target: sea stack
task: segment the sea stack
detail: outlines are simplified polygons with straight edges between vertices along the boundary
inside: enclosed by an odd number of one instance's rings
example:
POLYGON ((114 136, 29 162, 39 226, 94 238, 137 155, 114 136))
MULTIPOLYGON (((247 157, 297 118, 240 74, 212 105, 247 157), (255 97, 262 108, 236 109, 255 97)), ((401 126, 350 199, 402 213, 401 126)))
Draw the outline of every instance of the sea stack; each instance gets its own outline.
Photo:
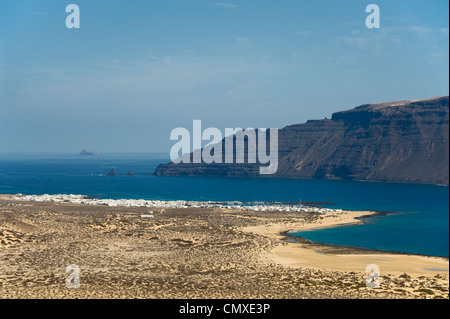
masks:
POLYGON ((107 175, 108 176, 116 176, 117 174, 115 170, 116 169, 111 169, 107 175))
POLYGON ((84 149, 79 153, 79 155, 88 156, 98 156, 99 154, 98 152, 94 151, 90 152, 84 149))

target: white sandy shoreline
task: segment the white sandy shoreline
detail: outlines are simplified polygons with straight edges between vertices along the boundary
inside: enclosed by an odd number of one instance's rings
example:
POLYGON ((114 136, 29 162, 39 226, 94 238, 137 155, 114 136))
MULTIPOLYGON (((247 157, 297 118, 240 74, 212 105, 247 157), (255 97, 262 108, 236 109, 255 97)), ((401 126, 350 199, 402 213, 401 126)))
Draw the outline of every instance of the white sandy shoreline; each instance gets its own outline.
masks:
MULTIPOLYGON (((448 258, 406 254, 365 252, 340 254, 338 250, 334 252, 318 252, 318 244, 312 245, 308 244, 287 242, 285 233, 291 231, 301 231, 332 227, 344 224, 362 224, 361 217, 374 215, 378 212, 370 211, 353 211, 331 210, 318 214, 309 221, 303 218, 294 218, 298 213, 286 213, 278 216, 261 212, 261 218, 256 213, 250 216, 238 213, 247 211, 243 209, 239 210, 235 208, 220 207, 220 213, 228 213, 235 218, 235 226, 240 232, 257 234, 257 238, 265 237, 271 243, 271 249, 265 252, 258 252, 262 263, 271 263, 296 268, 323 269, 344 272, 364 273, 365 267, 370 264, 378 264, 383 274, 389 273, 399 275, 406 273, 414 277, 418 277, 422 275, 430 276, 441 275, 448 276, 449 262, 448 258), (259 220, 256 226, 246 226, 238 220, 259 220)), ((28 197, 21 195, 0 195, 0 199, 27 202, 31 204, 44 201, 65 204, 78 205, 87 200, 90 206, 106 207, 96 200, 83 198, 80 194, 66 197, 70 195, 49 195, 28 197)), ((109 203, 116 207, 120 202, 129 205, 134 202, 135 208, 142 207, 143 203, 137 200, 130 202, 116 200, 109 203)), ((168 205, 159 208, 168 207, 176 203, 182 208, 193 208, 189 205, 182 205, 178 202, 167 202, 161 201, 161 204, 168 205)), ((307 212, 311 211, 305 207, 300 207, 307 212)), ((173 207, 175 211, 179 208, 173 207)))
MULTIPOLYGON (((40 202, 66 203, 84 205, 97 205, 113 207, 141 207, 157 209, 175 209, 198 208, 216 208, 234 211, 242 211, 265 212, 277 211, 282 212, 313 212, 321 215, 320 219, 317 223, 313 223, 298 225, 293 224, 282 226, 278 224, 274 228, 267 226, 248 227, 244 230, 263 235, 268 235, 276 237, 285 241, 287 237, 307 240, 299 236, 292 235, 291 233, 296 232, 342 227, 346 227, 365 223, 364 219, 383 214, 376 211, 345 211, 341 209, 336 209, 313 207, 302 205, 272 204, 274 205, 259 204, 245 205, 240 202, 187 201, 181 200, 172 201, 158 200, 130 199, 105 199, 93 198, 87 195, 61 194, 27 195, 17 194, 15 195, 0 195, 0 197, 23 201, 40 202)), ((322 243, 311 241, 311 244, 325 246, 339 247, 358 250, 365 250, 369 253, 419 256, 443 259, 449 261, 448 257, 400 252, 390 251, 382 251, 374 249, 322 243)))
MULTIPOLYGON (((437 256, 390 252, 386 251, 378 251, 371 249, 363 249, 367 252, 349 253, 330 253, 317 251, 319 246, 330 246, 326 244, 316 243, 307 244, 299 242, 286 241, 286 237, 293 237, 288 232, 305 231, 338 227, 339 224, 357 225, 363 223, 362 218, 374 216, 378 213, 374 211, 345 211, 341 212, 325 214, 324 219, 317 222, 304 224, 292 222, 256 226, 244 227, 244 231, 271 238, 276 238, 285 243, 274 248, 268 258, 277 263, 285 266, 297 268, 325 269, 337 271, 350 271, 359 272, 364 271, 364 267, 369 264, 377 264, 385 272, 399 275, 407 273, 415 277, 423 275, 448 275, 449 269, 449 258, 437 256)), ((354 248, 344 246, 332 245, 337 248, 354 248)))

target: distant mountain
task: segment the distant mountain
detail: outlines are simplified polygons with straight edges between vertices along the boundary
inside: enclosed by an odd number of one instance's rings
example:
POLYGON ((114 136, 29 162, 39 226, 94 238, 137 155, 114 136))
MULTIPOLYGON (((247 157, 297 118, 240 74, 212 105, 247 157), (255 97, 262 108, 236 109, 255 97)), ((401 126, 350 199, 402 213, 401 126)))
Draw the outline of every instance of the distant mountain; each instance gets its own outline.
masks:
MULTIPOLYGON (((279 131, 279 164, 277 172, 274 177, 317 178, 322 179, 348 179, 439 184, 449 185, 449 96, 424 100, 402 101, 363 105, 350 110, 333 114, 331 119, 312 120, 305 123, 285 127, 279 131)), ((205 164, 166 163, 158 166, 154 175, 175 176, 185 175, 194 176, 259 176, 259 164, 205 164)))
POLYGON ((85 149, 81 151, 79 155, 88 156, 98 156, 99 154, 99 153, 94 151, 92 152, 86 151, 85 149))

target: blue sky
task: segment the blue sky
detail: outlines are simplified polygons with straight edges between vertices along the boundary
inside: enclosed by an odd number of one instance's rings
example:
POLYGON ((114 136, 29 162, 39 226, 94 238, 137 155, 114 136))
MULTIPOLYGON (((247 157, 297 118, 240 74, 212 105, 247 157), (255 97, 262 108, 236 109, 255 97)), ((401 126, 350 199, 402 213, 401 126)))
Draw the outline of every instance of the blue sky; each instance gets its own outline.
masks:
POLYGON ((1 0, 0 5, 0 152, 77 152, 84 148, 101 152, 168 152, 174 142, 169 140, 170 131, 177 127, 191 128, 193 119, 201 119, 204 127, 216 127, 223 131, 227 127, 279 127, 331 116, 333 112, 352 108, 364 103, 428 98, 448 94, 449 78, 449 31, 448 0, 372 0, 267 1, 139 0, 126 1, 108 0, 41 0, 1 0), (81 13, 81 29, 67 29, 65 7, 71 3, 79 5, 81 13), (367 29, 365 7, 371 3, 377 4, 381 11, 381 29, 367 29))

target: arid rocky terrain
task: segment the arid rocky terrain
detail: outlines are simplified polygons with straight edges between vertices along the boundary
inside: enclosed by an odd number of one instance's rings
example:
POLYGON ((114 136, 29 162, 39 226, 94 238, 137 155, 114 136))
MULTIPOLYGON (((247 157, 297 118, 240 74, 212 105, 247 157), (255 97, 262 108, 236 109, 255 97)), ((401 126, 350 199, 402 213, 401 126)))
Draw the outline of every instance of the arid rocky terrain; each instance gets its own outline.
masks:
MULTIPOLYGON (((332 262, 315 267, 296 265, 295 253, 305 250, 305 256, 336 259, 342 253, 349 257, 367 253, 323 246, 289 242, 277 231, 297 228, 303 225, 317 225, 335 217, 302 212, 240 212, 221 209, 188 209, 154 210, 155 218, 140 218, 148 209, 80 205, 60 203, 40 203, 12 200, 7 195, 0 195, 0 298, 147 298, 151 299, 198 298, 449 298, 448 260, 413 256, 409 259, 402 259, 405 263, 421 258, 427 263, 447 266, 447 271, 425 271, 421 274, 405 272, 393 268, 392 273, 381 270, 381 289, 366 288, 364 270, 365 264, 349 266, 349 270, 336 270, 332 262), (76 264, 80 270, 80 289, 67 289, 65 281, 68 275, 65 271, 68 264, 76 264)), ((381 258, 381 253, 372 252, 371 259, 381 258)), ((410 256, 399 255, 391 258, 405 258, 410 256)))

